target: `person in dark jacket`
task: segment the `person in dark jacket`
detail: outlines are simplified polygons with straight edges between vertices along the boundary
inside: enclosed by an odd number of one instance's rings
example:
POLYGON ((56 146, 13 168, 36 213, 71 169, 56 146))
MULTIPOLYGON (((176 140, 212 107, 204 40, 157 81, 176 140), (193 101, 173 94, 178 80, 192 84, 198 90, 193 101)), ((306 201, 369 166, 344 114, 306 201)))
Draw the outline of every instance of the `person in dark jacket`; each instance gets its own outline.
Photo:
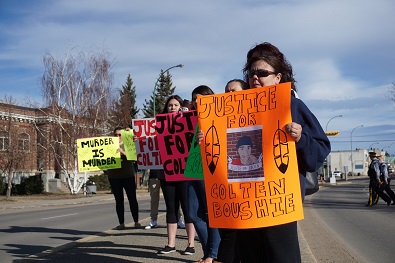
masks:
POLYGON ((123 148, 123 142, 121 136, 122 127, 115 127, 113 134, 119 138, 120 144, 118 150, 121 155, 121 168, 115 169, 111 169, 107 171, 108 177, 115 200, 116 204, 116 212, 118 217, 119 225, 114 229, 121 230, 125 229, 124 202, 124 190, 125 190, 129 203, 130 209, 134 222, 134 227, 141 227, 139 220, 139 213, 138 215, 139 208, 136 195, 136 190, 135 175, 134 166, 132 161, 127 160, 125 151, 123 148))
POLYGON ((395 194, 391 188, 390 185, 390 179, 388 175, 388 169, 387 165, 384 161, 382 155, 378 156, 377 157, 379 161, 379 167, 381 175, 380 178, 381 181, 380 190, 384 192, 385 191, 392 201, 392 205, 395 205, 395 194))
MULTIPOLYGON (((292 122, 285 125, 285 130, 295 141, 301 189, 302 200, 305 194, 305 180, 306 172, 315 172, 323 163, 325 159, 330 152, 330 143, 326 135, 315 116, 301 100, 295 97, 296 93, 295 81, 291 65, 277 47, 269 43, 265 42, 257 45, 248 52, 247 57, 247 61, 243 70, 246 80, 251 88, 274 85, 287 82, 291 82, 291 110, 292 122)), ((297 228, 297 222, 293 222, 276 226, 248 229, 242 229, 237 231, 237 243, 239 250, 241 262, 290 262, 294 263, 301 262, 301 257, 298 239, 297 228)))
POLYGON ((369 152, 369 156, 371 160, 371 162, 368 169, 368 175, 370 179, 369 186, 369 198, 368 203, 364 206, 372 206, 378 203, 378 197, 380 197, 388 204, 386 205, 390 205, 391 201, 390 197, 386 194, 384 193, 380 187, 381 181, 381 176, 380 165, 379 161, 378 156, 375 152, 369 152))

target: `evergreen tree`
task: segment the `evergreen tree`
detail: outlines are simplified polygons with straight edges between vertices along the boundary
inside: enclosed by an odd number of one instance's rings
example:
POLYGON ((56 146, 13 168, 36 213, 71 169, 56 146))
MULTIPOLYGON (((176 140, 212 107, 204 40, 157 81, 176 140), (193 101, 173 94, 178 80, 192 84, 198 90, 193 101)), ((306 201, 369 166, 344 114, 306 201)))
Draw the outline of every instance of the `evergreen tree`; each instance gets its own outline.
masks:
POLYGON ((132 120, 138 116, 136 116, 140 110, 136 105, 136 88, 137 87, 133 86, 133 81, 129 74, 127 78, 126 85, 122 86, 123 90, 120 93, 121 98, 125 97, 130 105, 130 114, 132 120))
POLYGON ((145 100, 142 111, 143 111, 145 117, 151 117, 155 116, 153 111, 154 105, 153 101, 155 95, 155 114, 162 113, 165 103, 168 97, 174 94, 176 87, 172 87, 173 85, 171 78, 171 75, 168 71, 166 75, 165 75, 162 69, 159 78, 156 84, 155 94, 152 94, 149 101, 145 100))
POLYGON ((131 127, 131 119, 136 118, 136 116, 139 111, 139 109, 135 106, 136 102, 136 88, 133 84, 133 81, 129 74, 126 81, 126 84, 122 86, 122 89, 119 93, 119 97, 118 101, 113 101, 113 107, 111 111, 111 115, 110 124, 113 128, 117 126, 124 127, 131 127))

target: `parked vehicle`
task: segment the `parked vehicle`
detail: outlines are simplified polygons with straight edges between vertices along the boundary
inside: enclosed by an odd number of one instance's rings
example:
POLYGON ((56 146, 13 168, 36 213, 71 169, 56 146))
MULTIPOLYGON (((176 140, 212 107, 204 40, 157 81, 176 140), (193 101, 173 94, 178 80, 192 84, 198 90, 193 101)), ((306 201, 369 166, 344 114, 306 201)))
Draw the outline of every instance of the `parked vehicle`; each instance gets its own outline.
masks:
POLYGON ((337 178, 341 178, 342 177, 342 173, 339 171, 334 171, 332 174, 337 178))

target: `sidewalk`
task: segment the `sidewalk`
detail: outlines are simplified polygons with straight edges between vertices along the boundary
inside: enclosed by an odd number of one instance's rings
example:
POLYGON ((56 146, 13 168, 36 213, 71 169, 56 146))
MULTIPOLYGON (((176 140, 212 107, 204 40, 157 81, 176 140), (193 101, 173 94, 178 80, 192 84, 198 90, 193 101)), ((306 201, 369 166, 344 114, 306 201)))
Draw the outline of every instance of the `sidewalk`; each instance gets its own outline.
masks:
MULTIPOLYGON (((90 236, 44 252, 14 262, 57 262, 61 263, 76 262, 106 262, 110 263, 121 262, 145 262, 149 263, 162 262, 196 262, 203 254, 200 243, 196 240, 195 245, 196 254, 192 255, 182 255, 181 253, 187 246, 187 238, 185 229, 177 229, 176 247, 177 251, 173 253, 161 255, 156 253, 167 244, 167 232, 165 222, 165 213, 160 213, 158 219, 159 228, 147 230, 143 228, 139 229, 134 229, 132 224, 127 225, 126 229, 121 231, 113 230, 107 230, 95 236, 90 236)), ((112 199, 108 196, 95 196, 91 197, 69 200, 46 200, 34 205, 30 203, 27 207, 38 207, 54 205, 84 203, 106 201, 112 199)), ((312 253, 299 226, 299 240, 303 263, 313 263, 317 262, 312 253)), ((143 227, 149 223, 149 217, 140 221, 143 227)), ((146 191, 138 191, 138 195, 143 195, 148 194, 146 191)), ((9 207, 4 209, 18 209, 17 204, 13 204, 13 208, 9 207)), ((27 204, 22 204, 25 208, 27 204)))

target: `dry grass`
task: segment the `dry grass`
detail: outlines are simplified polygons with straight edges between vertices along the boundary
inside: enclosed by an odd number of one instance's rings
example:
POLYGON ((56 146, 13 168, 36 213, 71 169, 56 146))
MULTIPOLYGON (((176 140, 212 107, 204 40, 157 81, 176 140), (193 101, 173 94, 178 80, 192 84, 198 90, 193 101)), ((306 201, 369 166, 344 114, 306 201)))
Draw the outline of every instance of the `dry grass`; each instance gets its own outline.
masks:
MULTIPOLYGON (((75 199, 84 198, 85 196, 81 193, 74 195, 66 193, 43 193, 41 194, 30 195, 26 195, 12 196, 6 199, 6 196, 0 196, 0 204, 4 204, 23 203, 27 203, 32 202, 38 200, 56 200, 71 199, 75 199)), ((107 195, 112 193, 109 191, 99 191, 94 195, 107 195)))

